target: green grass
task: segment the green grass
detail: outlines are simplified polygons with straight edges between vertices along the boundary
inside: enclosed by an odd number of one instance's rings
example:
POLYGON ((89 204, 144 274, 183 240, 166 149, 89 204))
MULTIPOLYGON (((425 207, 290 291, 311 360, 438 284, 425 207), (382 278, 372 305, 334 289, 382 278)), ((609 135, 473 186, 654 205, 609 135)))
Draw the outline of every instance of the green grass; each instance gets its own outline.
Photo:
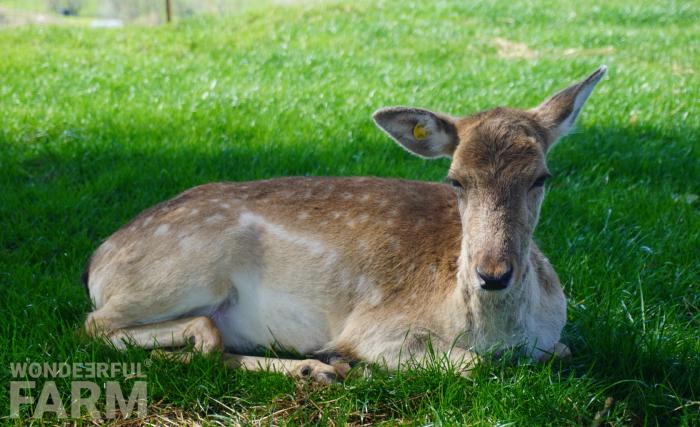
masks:
MULTIPOLYGON (((472 380, 433 367, 395 374, 374 369, 372 379, 355 378, 329 388, 301 384, 276 374, 229 371, 205 357, 183 367, 156 360, 147 370, 151 414, 219 422, 317 424, 370 423, 528 425, 589 425, 610 396, 615 401, 606 418, 612 425, 700 425, 700 175, 700 47, 700 5, 696 2, 648 2, 613 0, 595 4, 558 0, 547 6, 504 0, 481 2, 364 1, 268 7, 225 18, 200 18, 157 28, 128 27, 117 31, 70 27, 27 27, 0 32, 0 418, 9 414, 9 363, 25 361, 146 361, 149 354, 137 348, 122 354, 77 334, 90 305, 77 278, 97 244, 140 211, 191 186, 217 180, 247 180, 289 175, 370 175, 432 180, 443 179, 448 163, 412 158, 373 127, 369 115, 380 106, 404 104, 463 114, 498 105, 529 107, 605 63, 610 75, 599 85, 581 116, 577 133, 560 142, 549 157, 552 178, 536 237, 557 270, 569 299, 569 320, 563 336, 575 355, 568 363, 548 365, 502 362, 481 367, 472 380), (527 58, 512 57, 499 49, 497 38, 528 45, 527 58)), ((58 383, 65 402, 71 389, 66 380, 58 383)))

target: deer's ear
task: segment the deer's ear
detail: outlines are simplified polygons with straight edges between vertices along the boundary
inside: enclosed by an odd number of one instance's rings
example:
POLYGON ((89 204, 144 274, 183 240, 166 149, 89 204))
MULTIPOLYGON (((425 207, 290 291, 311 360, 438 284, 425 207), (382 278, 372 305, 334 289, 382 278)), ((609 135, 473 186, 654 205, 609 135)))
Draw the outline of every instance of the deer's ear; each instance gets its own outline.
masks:
POLYGON ((373 114, 373 118, 378 127, 386 133, 404 148, 410 152, 424 158, 451 157, 458 144, 457 130, 453 119, 447 116, 422 109, 401 107, 390 107, 378 110, 373 114))
POLYGON ((545 126, 552 132, 553 138, 550 145, 565 135, 572 129, 577 118, 583 106, 597 84, 605 74, 607 70, 607 66, 602 66, 584 80, 569 87, 555 94, 539 106, 532 110, 545 126))

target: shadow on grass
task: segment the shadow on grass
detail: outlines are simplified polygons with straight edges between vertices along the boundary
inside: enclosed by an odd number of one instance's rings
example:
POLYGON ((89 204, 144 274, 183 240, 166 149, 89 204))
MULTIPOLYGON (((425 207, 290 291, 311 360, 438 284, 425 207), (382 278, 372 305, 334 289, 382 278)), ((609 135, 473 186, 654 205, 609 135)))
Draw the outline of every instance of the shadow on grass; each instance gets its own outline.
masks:
MULTIPOLYGON (((253 144, 256 135, 240 133, 222 142, 176 145, 176 129, 164 135, 138 135, 138 129, 120 132, 112 131, 95 139, 66 133, 40 136, 25 146, 13 142, 0 157, 3 166, 0 175, 3 192, 0 198, 2 269, 0 278, 13 286, 0 288, 0 298, 12 309, 5 333, 16 337, 13 345, 26 346, 24 352, 37 359, 40 349, 30 341, 49 342, 61 348, 60 334, 81 323, 89 305, 77 281, 81 270, 96 245, 140 211, 195 185, 213 181, 241 181, 289 175, 380 175, 404 178, 434 179, 445 174, 446 162, 429 163, 411 157, 378 134, 369 139, 358 138, 351 144, 335 141, 307 141, 293 145, 253 144), (60 320, 60 329, 46 319, 46 313, 60 320)), ((637 414, 646 414, 649 397, 663 409, 651 410, 659 417, 671 419, 680 414, 672 409, 699 399, 700 361, 697 350, 697 329, 684 334, 677 332, 685 327, 674 312, 672 329, 658 326, 653 337, 644 331, 649 325, 627 321, 619 312, 606 311, 604 303, 586 313, 574 308, 567 332, 576 355, 572 366, 560 368, 575 375, 592 377, 619 400, 630 399, 637 414)), ((568 181, 558 180, 550 191, 559 191, 570 183, 581 183, 579 198, 593 200, 598 196, 592 188, 604 176, 609 189, 625 191, 626 186, 636 185, 652 196, 673 191, 682 194, 696 192, 700 176, 699 148, 693 139, 698 129, 684 129, 683 133, 646 127, 615 129, 593 127, 562 142, 549 160, 556 174, 568 181)), ((585 204, 572 210, 585 220, 588 214, 585 204)), ((697 320, 698 305, 682 309, 697 320)), ((689 292, 698 294, 697 281, 687 284, 689 292)), ((561 206, 549 206, 549 214, 554 214, 561 206)), ((73 357, 69 348, 62 349, 66 357, 73 357)), ((635 222, 635 212, 629 212, 629 222, 635 222)), ((659 224, 675 230, 675 224, 659 224)), ((697 278, 697 266, 689 272, 697 278)), ((679 261, 659 259, 659 263, 679 261)))

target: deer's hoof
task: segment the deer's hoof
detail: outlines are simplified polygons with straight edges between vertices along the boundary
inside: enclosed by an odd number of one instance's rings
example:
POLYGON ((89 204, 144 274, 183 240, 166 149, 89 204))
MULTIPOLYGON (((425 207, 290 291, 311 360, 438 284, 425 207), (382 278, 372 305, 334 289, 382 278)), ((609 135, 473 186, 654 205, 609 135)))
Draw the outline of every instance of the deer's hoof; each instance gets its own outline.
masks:
POLYGON ((296 367, 294 374, 297 378, 311 380, 323 384, 330 384, 336 382, 341 375, 334 367, 314 359, 307 359, 299 362, 296 367))

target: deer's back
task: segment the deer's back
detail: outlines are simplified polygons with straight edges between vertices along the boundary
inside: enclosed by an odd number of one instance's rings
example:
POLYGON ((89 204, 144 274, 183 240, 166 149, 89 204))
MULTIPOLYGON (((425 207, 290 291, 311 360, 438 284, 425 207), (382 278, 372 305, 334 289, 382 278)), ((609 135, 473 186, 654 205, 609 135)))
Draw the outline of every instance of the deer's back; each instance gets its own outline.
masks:
MULTIPOLYGON (((212 183, 193 188, 142 213, 109 238, 92 256, 90 271, 105 270, 101 276, 130 284, 139 280, 142 287, 168 286, 162 280, 208 281, 216 284, 214 291, 224 294, 229 290, 231 273, 245 274, 260 273, 267 285, 318 299, 320 305, 339 300, 388 305, 396 302, 437 297, 454 288, 456 268, 461 232, 459 215, 452 190, 446 185, 424 182, 370 178, 321 178, 301 177, 239 183, 212 183)), ((104 290, 105 295, 98 296, 98 304, 110 295, 110 290, 104 290)))

